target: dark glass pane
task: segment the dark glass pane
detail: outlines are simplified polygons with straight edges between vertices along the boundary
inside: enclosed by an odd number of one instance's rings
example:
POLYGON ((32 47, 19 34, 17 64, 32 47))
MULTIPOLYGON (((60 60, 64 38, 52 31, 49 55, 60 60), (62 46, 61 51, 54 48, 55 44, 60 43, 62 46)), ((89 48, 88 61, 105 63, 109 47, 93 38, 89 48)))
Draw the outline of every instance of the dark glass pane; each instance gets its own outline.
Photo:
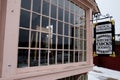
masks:
POLYGON ((68 51, 64 51, 64 63, 68 63, 68 51))
POLYGON ((18 60, 17 64, 18 62, 17 66, 18 68, 27 67, 28 67, 28 50, 26 49, 19 49, 18 52, 18 58, 17 62, 18 60))
POLYGON ((41 33, 41 48, 48 48, 49 44, 48 46, 49 38, 49 37, 47 33, 41 33))
POLYGON ((20 27, 22 27, 29 28, 30 24, 30 12, 29 12, 22 10, 21 9, 20 18, 20 27))
POLYGON ((59 8, 58 9, 58 18, 59 20, 63 20, 63 9, 59 8))
POLYGON ((55 64, 56 55, 56 51, 51 51, 49 54, 49 64, 55 64))
POLYGON ((73 24, 74 24, 74 14, 71 13, 70 16, 70 23, 73 24))
POLYGON ((33 11, 40 13, 41 11, 41 0, 33 0, 33 11))
POLYGON ((53 34, 52 38, 51 42, 52 40, 51 44, 51 48, 55 49, 56 47, 56 35, 54 35, 53 34))
POLYGON ((80 50, 83 50, 83 40, 80 40, 80 50))
POLYGON ((29 9, 30 11, 31 5, 31 0, 21 0, 21 7, 27 9, 29 9))
POLYGON ((69 33, 69 26, 70 25, 66 24, 64 26, 64 35, 67 35, 68 37, 69 33))
POLYGON ((27 30, 20 29, 19 32, 19 47, 28 47, 29 45, 29 31, 27 30))
POLYGON ((74 49, 74 38, 70 38, 70 49, 74 49))
POLYGON ((79 27, 75 27, 75 36, 76 38, 80 38, 80 32, 79 27))
POLYGON ((42 27, 46 28, 49 24, 49 19, 48 18, 43 16, 42 19, 42 27))
POLYGON ((64 37, 64 49, 68 49, 69 45, 69 41, 68 37, 64 37))
POLYGON ((72 51, 70 51, 70 62, 73 62, 74 60, 74 52, 72 51))
POLYGON ((49 3, 43 0, 42 13, 45 15, 49 16, 49 3))
POLYGON ((57 64, 61 64, 62 62, 62 51, 57 51, 57 64))
POLYGON ((74 37, 74 27, 72 26, 70 26, 70 36, 73 37, 74 37))
POLYGON ((52 4, 57 5, 57 1, 59 0, 51 0, 51 2, 52 4))
POLYGON ((63 23, 62 22, 58 22, 58 34, 62 34, 61 35, 63 34, 63 23))
POLYGON ((84 39, 86 39, 86 30, 84 30, 84 39))
POLYGON ((65 21, 65 22, 69 22, 69 12, 67 11, 65 11, 65 19, 64 17, 65 21))
POLYGON ((63 42, 62 38, 63 40, 62 36, 58 36, 58 42, 57 47, 58 49, 62 49, 62 43, 63 42))
POLYGON ((59 6, 62 7, 64 6, 64 0, 58 0, 59 6))
POLYGON ((39 60, 39 51, 37 50, 31 50, 30 53, 30 64, 31 68, 33 66, 38 66, 39 62, 38 64, 39 60))
POLYGON ((41 33, 33 31, 31 33, 31 47, 39 48, 39 34, 41 33))
POLYGON ((32 15, 32 29, 34 29, 39 30, 40 28, 40 15, 38 15, 34 13, 32 15))
POLYGON ((51 16, 52 18, 56 18, 57 12, 57 7, 53 5, 51 5, 51 16))
POLYGON ((68 10, 69 10, 69 1, 67 0, 65 0, 65 9, 68 10))
POLYGON ((76 51, 75 54, 75 62, 78 62, 78 51, 76 51))
POLYGON ((84 52, 84 61, 88 60, 87 59, 87 55, 85 50, 84 52))
POLYGON ((41 50, 40 57, 40 65, 47 65, 48 64, 48 60, 47 62, 48 58, 48 51, 46 50, 41 50))
POLYGON ((49 24, 53 25, 53 33, 56 33, 56 20, 51 19, 51 23, 49 24))
POLYGON ((85 39, 84 42, 84 50, 88 49, 87 48, 87 45, 85 44, 87 44, 85 39))
POLYGON ((83 60, 83 53, 84 52, 80 51, 79 56, 79 61, 82 62, 83 60))
POLYGON ((80 38, 83 39, 83 29, 80 29, 80 38))

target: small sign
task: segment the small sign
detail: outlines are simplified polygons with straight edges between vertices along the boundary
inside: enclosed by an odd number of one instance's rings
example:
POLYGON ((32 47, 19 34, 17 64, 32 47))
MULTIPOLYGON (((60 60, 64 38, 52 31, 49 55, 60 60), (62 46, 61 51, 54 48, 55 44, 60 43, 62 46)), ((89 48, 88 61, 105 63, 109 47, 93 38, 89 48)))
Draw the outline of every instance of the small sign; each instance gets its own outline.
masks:
POLYGON ((115 56, 115 51, 114 47, 115 43, 115 37, 114 39, 115 35, 114 22, 112 21, 105 21, 107 22, 102 22, 95 24, 94 29, 94 55, 106 55, 115 56))

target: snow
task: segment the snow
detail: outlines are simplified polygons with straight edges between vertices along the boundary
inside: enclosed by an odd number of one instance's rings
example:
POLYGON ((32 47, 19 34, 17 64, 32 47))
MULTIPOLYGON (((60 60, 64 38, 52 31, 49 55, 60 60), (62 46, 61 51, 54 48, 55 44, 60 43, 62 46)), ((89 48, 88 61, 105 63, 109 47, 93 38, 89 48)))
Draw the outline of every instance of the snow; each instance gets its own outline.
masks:
POLYGON ((117 71, 105 68, 101 67, 94 66, 92 72, 91 70, 88 74, 88 80, 120 80, 120 71, 117 71))

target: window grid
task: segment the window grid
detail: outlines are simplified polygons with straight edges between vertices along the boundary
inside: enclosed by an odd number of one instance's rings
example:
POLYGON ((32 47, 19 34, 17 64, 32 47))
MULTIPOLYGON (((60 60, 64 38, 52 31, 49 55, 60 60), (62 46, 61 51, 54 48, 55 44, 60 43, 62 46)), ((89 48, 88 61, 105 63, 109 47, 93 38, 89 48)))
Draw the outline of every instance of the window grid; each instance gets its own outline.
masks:
MULTIPOLYGON (((28 52, 27 67, 38 66, 46 65, 59 64, 58 59, 57 57, 59 57, 58 52, 59 51, 61 52, 62 60, 62 61, 60 64, 70 63, 77 62, 81 62, 86 61, 86 41, 86 29, 85 20, 82 19, 85 19, 85 10, 82 9, 73 3, 67 0, 63 0, 64 2, 63 6, 59 3, 58 5, 58 1, 61 1, 59 0, 38 0, 41 1, 40 10, 40 12, 33 10, 33 5, 34 7, 33 0, 29 0, 31 1, 30 8, 23 7, 21 5, 21 12, 24 11, 25 11, 30 14, 29 20, 27 16, 26 22, 27 21, 29 22, 29 26, 23 25, 25 23, 20 23, 20 25, 19 29, 26 31, 29 31, 28 38, 29 36, 28 45, 30 46, 25 47, 24 44, 21 48, 21 46, 18 46, 19 51, 20 50, 24 50, 24 49, 28 50, 28 52), (50 25, 51 25, 51 20, 53 20, 57 23, 53 26, 57 28, 56 29, 55 32, 48 32, 51 31, 42 25, 50 25), (44 14, 42 14, 43 12, 43 1, 49 4, 49 8, 48 15, 44 14), (65 16, 67 16, 67 15, 63 16, 63 20, 59 19, 59 15, 62 13, 58 13, 60 7, 61 10, 63 10, 63 15, 66 13, 64 12, 68 12, 67 22, 65 20, 65 16), (56 18, 52 17, 51 14, 51 7, 53 4, 55 8, 56 6, 56 18), (58 28, 59 24, 58 22, 62 23, 62 26, 60 27, 63 27, 61 31, 60 32, 62 31, 62 33, 58 33, 60 28, 58 28), (52 41, 52 45, 51 42, 49 40, 53 40, 53 38, 53 36, 50 38, 51 35, 54 35, 55 37, 55 44, 53 44, 53 41, 52 41), (32 24, 35 23, 31 21, 34 19, 38 20, 34 25, 36 25, 35 29, 32 24), (34 57, 32 58, 35 58, 32 62, 33 62, 33 65, 31 64, 32 57, 31 57, 34 53, 34 57), (42 34, 46 34, 45 40, 43 40, 42 34), (31 46, 33 43, 39 45, 36 47, 37 46, 31 47, 31 46), (35 60, 36 56, 38 57, 38 61, 36 64, 35 60), (58 43, 61 41, 60 45, 61 45, 62 48, 57 48, 59 47, 58 43), (57 4, 57 5, 52 3, 52 1, 57 1, 57 4), (43 19, 47 20, 49 22, 46 24, 46 22, 41 22, 44 21, 43 19), (70 7, 66 8, 67 6, 64 5, 64 4, 68 4, 69 6, 70 7), (33 37, 38 41, 33 41, 32 38, 33 37), (44 57, 43 61, 42 63, 42 58, 41 53, 44 57), (34 18, 34 14, 35 15, 40 16, 34 18), (61 37, 61 40, 59 41, 58 37, 61 37), (82 47, 80 43, 80 42, 81 40, 82 42, 82 47), (47 64, 43 64, 44 62, 45 60, 47 64), (67 26, 65 25, 69 26, 65 29, 63 29, 67 26), (45 47, 41 47, 43 46, 41 44, 45 45, 45 47), (79 17, 80 17, 80 20, 76 18, 79 17), (37 34, 33 34, 34 31, 37 34), (50 47, 54 45, 55 47, 53 48, 54 47, 50 47), (43 41, 46 41, 42 43, 41 42, 43 41), (75 24, 76 22, 77 20, 77 24, 75 24), (71 58, 73 59, 71 62, 71 58), (54 53, 50 53, 53 52, 54 50, 54 53), (69 30, 68 31, 68 32, 65 31, 69 30), (73 55, 71 53, 72 51, 73 55), (79 33, 74 33, 77 32, 79 33), (50 61, 52 60, 53 62, 50 61), (80 13, 81 15, 79 15, 80 13), (82 15, 82 17, 80 16, 82 15), (75 17, 76 15, 77 17, 75 17), (78 45, 79 43, 80 45, 78 45), (80 48, 81 46, 82 48, 80 48), (66 57, 67 55, 67 59, 66 57), (74 21, 71 21, 72 20, 74 21), (22 25, 24 26, 21 26, 22 25), (79 31, 76 31, 77 30, 79 31)), ((18 56, 18 58, 24 58, 23 54, 22 56, 18 56)), ((19 41, 19 44, 25 42, 23 38, 23 41, 20 43, 20 39, 19 41)), ((19 65, 19 59, 18 60, 18 67, 20 67, 19 65)), ((21 14, 24 18, 25 14, 21 14)), ((22 67, 25 65, 21 63, 22 66, 21 67, 22 67)), ((22 19, 20 16, 20 20, 22 21, 22 19)), ((24 37, 23 35, 22 37, 18 37, 20 38, 24 37)), ((26 6, 28 7, 30 5, 26 6)), ((20 0, 23 1, 25 0, 20 0)), ((20 30, 19 33, 20 35, 20 30)))

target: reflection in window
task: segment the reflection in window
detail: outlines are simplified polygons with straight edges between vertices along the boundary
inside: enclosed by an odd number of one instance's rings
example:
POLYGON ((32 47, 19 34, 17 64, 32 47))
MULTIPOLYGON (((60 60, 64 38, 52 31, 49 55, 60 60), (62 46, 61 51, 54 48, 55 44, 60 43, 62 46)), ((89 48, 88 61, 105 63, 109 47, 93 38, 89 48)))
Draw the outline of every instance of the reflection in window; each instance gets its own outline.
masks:
POLYGON ((24 67, 28 67, 28 50, 26 49, 19 49, 18 52, 18 61, 17 59, 18 63, 17 67, 19 68, 24 67))
POLYGON ((64 51, 64 63, 68 63, 68 51, 64 51))
MULTIPOLYGON (((33 0, 33 11, 40 13, 41 9, 41 0, 33 0)), ((25 1, 26 0, 24 0, 24 1, 25 1)))
POLYGON ((39 60, 38 62, 39 58, 39 51, 37 50, 31 50, 30 53, 30 64, 31 68, 33 66, 38 66, 39 62, 38 64, 39 60))
POLYGON ((38 15, 34 13, 32 15, 32 29, 34 29, 39 30, 40 28, 40 15, 38 15))
POLYGON ((30 10, 31 6, 31 0, 21 0, 21 7, 26 9, 30 10))
POLYGON ((56 17, 57 13, 56 15, 57 11, 57 6, 51 5, 51 16, 52 18, 56 18, 56 17))
POLYGON ((80 32, 79 27, 75 27, 75 36, 76 38, 80 38, 80 32))
POLYGON ((48 64, 48 60, 47 62, 48 58, 48 51, 46 50, 41 50, 40 57, 40 65, 47 65, 48 64))
POLYGON ((79 61, 82 62, 83 60, 83 53, 84 52, 80 51, 79 56, 79 61))
POLYGON ((63 34, 63 23, 62 22, 58 22, 58 34, 62 34, 61 35, 63 34))
POLYGON ((51 48, 56 49, 56 35, 53 35, 52 37, 51 44, 51 48))
POLYGON ((62 36, 58 36, 58 42, 57 47, 58 49, 62 49, 62 43, 63 42, 62 38, 63 40, 62 36))
POLYGON ((22 27, 29 28, 30 24, 30 12, 23 10, 21 10, 20 19, 20 27, 22 27))
POLYGON ((49 37, 47 33, 41 33, 41 48, 48 48, 49 44, 48 46, 48 41, 49 37))
POLYGON ((45 27, 49 25, 49 19, 46 17, 42 16, 42 27, 47 28, 45 27))
MULTIPOLYGON (((75 39, 75 48, 76 50, 80 50, 81 46, 80 41, 79 39, 75 39)), ((83 46, 83 45, 82 44, 82 46, 83 46)))
POLYGON ((51 23, 49 24, 53 25, 53 33, 56 33, 56 20, 51 19, 51 23))
POLYGON ((19 32, 19 47, 28 47, 29 45, 29 31, 27 30, 20 29, 19 32))
POLYGON ((57 64, 61 64, 62 62, 62 51, 57 51, 57 64))
POLYGON ((49 64, 55 64, 56 55, 56 51, 51 51, 49 54, 49 64))
POLYGON ((58 18, 59 20, 63 20, 63 9, 62 8, 58 8, 58 18))
POLYGON ((67 0, 65 0, 65 9, 68 10, 69 10, 69 1, 67 0))
POLYGON ((31 47, 38 48, 39 46, 39 32, 33 31, 31 33, 31 47))
POLYGON ((43 0, 42 13, 45 15, 49 16, 49 3, 44 0, 43 0))

